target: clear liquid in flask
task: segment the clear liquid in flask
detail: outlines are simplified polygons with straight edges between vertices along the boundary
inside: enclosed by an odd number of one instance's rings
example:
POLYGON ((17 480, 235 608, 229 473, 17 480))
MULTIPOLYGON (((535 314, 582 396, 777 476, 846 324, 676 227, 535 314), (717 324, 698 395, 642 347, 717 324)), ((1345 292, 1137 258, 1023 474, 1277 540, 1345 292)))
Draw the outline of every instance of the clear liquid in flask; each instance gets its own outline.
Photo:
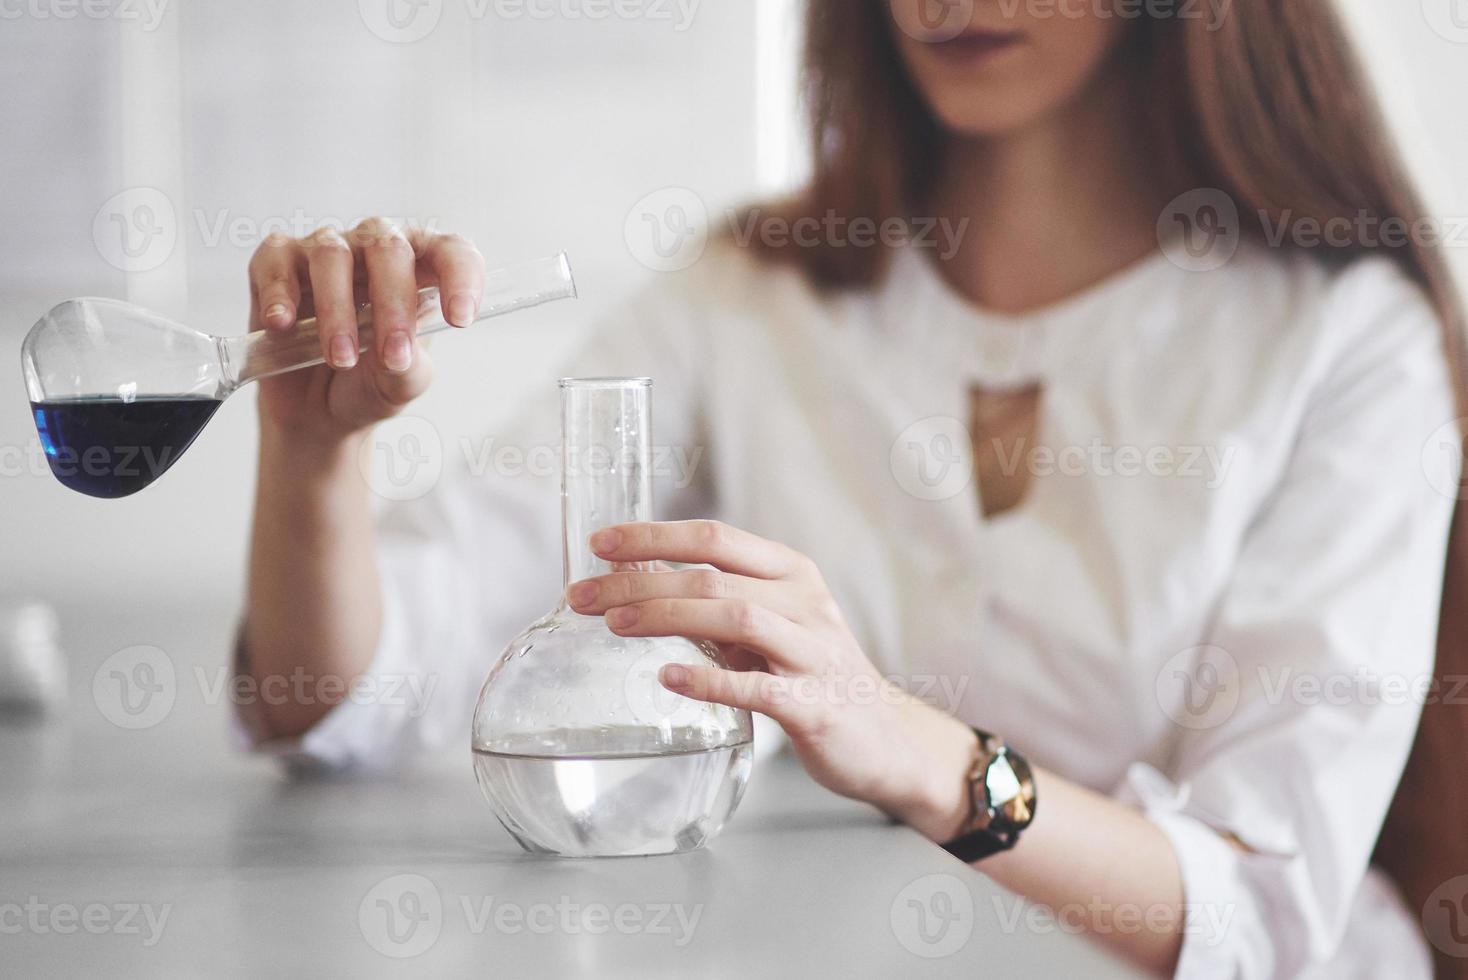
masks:
MULTIPOLYGON (((673 752, 653 747, 606 755, 606 735, 598 735, 599 754, 535 754, 535 746, 526 744, 524 752, 474 750, 475 771, 482 791, 502 824, 529 852, 565 856, 635 856, 676 853, 698 849, 719 833, 738 805, 749 776, 753 749, 749 741, 718 748, 673 752)), ((562 746, 574 746, 577 740, 591 741, 585 732, 558 733, 562 746)), ((636 744, 635 731, 610 741, 636 744)))

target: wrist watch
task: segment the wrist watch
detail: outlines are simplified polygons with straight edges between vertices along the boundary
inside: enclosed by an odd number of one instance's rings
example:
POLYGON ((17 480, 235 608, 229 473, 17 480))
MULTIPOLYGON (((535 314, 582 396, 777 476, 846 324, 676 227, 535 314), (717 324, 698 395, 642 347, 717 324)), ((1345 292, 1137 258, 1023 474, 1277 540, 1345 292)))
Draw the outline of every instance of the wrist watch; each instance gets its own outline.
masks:
POLYGON ((970 805, 969 818, 956 838, 944 845, 944 849, 966 863, 973 863, 1015 847, 1022 833, 1032 824, 1036 810, 1036 791, 1031 768, 1025 759, 993 734, 974 728, 977 739, 977 757, 967 776, 970 805))

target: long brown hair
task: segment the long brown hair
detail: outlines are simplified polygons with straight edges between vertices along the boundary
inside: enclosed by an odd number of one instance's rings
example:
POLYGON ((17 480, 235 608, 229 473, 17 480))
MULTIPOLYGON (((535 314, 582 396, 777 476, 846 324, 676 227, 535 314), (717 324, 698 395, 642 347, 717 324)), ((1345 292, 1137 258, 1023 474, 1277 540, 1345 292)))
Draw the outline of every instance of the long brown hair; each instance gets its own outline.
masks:
MULTIPOLYGON (((1266 215, 1277 228, 1286 220, 1310 219, 1360 231, 1391 218, 1398 227, 1412 228, 1428 215, 1390 137, 1338 13, 1330 0, 1255 0, 1234 5, 1219 25, 1194 18, 1142 18, 1124 54, 1140 71, 1156 131, 1165 135, 1160 167, 1177 180, 1179 189, 1212 187, 1230 194, 1242 214, 1266 215)), ((836 215, 899 219, 930 190, 941 156, 942 130, 908 77, 896 47, 888 0, 809 0, 804 93, 812 124, 815 171, 804 193, 783 208, 791 219, 836 215)), ((1439 696, 1428 705, 1375 856, 1416 911, 1445 880, 1468 872, 1468 776, 1458 775, 1468 751, 1468 714, 1439 696)), ((1461 414, 1468 415, 1468 383, 1462 305, 1441 250, 1418 234, 1373 240, 1357 237, 1329 248, 1338 261, 1372 250, 1384 251, 1426 292, 1442 322, 1461 414)), ((1450 543, 1436 666, 1439 695, 1453 691, 1452 679, 1468 676, 1468 509, 1458 508, 1450 543)), ((832 289, 864 288, 880 280, 890 255, 880 248, 760 248, 767 261, 796 264, 816 286, 832 289)), ((1447 957, 1438 949, 1438 976, 1468 978, 1468 959, 1447 957)), ((1245 223, 1245 233, 1263 235, 1263 220, 1245 223)))

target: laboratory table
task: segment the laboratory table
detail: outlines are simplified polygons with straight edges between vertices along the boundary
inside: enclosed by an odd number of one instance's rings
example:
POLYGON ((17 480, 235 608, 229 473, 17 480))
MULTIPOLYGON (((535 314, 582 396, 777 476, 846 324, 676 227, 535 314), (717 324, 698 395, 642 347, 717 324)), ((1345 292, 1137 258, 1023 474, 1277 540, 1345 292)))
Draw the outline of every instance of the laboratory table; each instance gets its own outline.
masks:
POLYGON ((172 610, 145 604, 63 611, 63 638, 70 664, 70 702, 48 718, 0 722, 0 976, 7 977, 601 977, 975 977, 1130 977, 1131 973, 911 831, 818 787, 787 757, 757 766, 744 802, 724 834, 705 850, 677 857, 547 861, 526 856, 492 818, 473 779, 467 747, 387 779, 287 778, 273 760, 239 754, 229 742, 220 688, 231 618, 229 610, 172 610), (163 650, 172 668, 170 707, 137 728, 108 701, 107 659, 138 644, 163 650))

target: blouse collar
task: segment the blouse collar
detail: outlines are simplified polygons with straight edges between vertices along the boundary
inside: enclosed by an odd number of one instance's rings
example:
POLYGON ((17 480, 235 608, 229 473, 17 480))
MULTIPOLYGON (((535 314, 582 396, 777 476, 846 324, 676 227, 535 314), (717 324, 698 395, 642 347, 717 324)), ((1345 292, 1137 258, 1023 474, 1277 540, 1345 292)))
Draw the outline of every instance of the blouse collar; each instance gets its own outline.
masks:
POLYGON ((1159 249, 1095 284, 1045 307, 1017 314, 989 310, 961 295, 944 279, 927 250, 908 245, 897 251, 882 291, 890 317, 906 329, 916 327, 935 351, 966 367, 976 383, 1001 387, 1026 385, 1041 380, 1055 359, 1077 355, 1115 321, 1128 310, 1136 312, 1154 295, 1163 277, 1180 272, 1159 249))

